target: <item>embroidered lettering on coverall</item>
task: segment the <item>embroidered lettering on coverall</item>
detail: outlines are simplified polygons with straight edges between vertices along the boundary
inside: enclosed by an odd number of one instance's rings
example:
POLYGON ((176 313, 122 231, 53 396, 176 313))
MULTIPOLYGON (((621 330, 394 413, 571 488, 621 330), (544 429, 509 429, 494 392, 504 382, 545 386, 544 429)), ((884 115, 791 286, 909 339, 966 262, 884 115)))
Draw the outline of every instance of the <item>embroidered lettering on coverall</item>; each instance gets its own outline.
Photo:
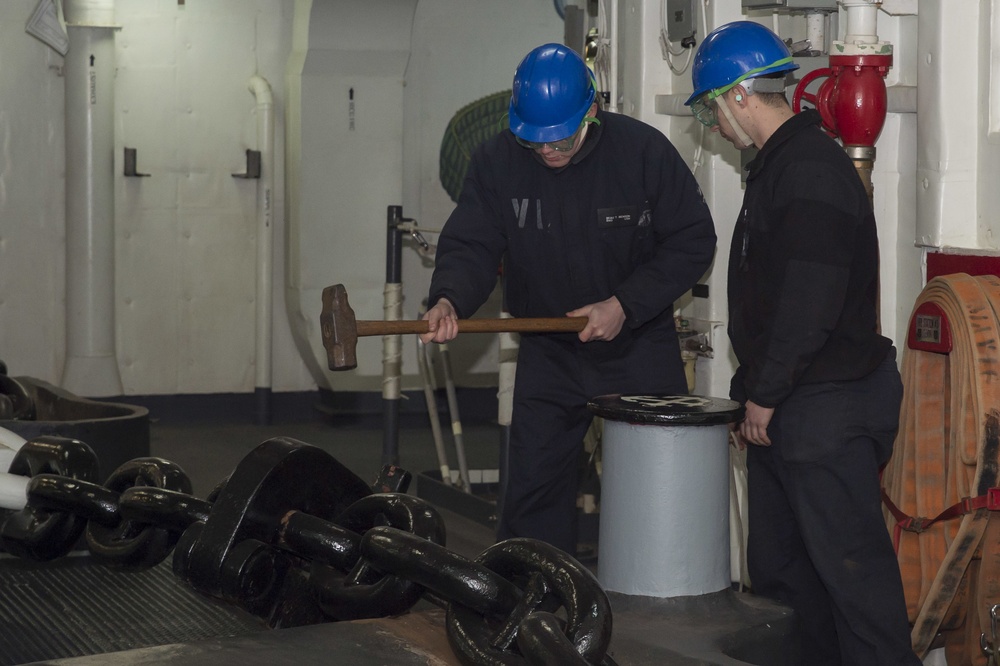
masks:
MULTIPOLYGON (((511 199, 514 208, 515 214, 518 218, 518 227, 523 229, 525 225, 527 213, 529 206, 529 199, 524 199, 520 201, 516 199, 511 199)), ((536 225, 539 230, 543 229, 541 213, 541 200, 536 198, 536 225)))

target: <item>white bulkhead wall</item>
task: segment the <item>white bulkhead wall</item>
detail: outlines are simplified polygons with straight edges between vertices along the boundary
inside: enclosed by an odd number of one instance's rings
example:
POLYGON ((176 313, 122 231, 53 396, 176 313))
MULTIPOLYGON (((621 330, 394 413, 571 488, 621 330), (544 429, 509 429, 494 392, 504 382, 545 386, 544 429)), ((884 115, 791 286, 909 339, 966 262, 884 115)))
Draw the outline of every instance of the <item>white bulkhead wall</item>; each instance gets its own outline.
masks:
MULTIPOLYGON (((114 124, 113 153, 115 262, 113 311, 100 315, 114 318, 116 353, 124 394, 149 394, 252 391, 253 387, 255 202, 256 181, 234 179, 231 174, 245 171, 245 150, 256 147, 255 101, 246 84, 254 74, 281 83, 290 43, 291 7, 271 0, 216 0, 210 3, 150 2, 146 0, 115 0, 114 11, 114 124), (123 177, 123 148, 136 148, 139 171, 150 174, 148 178, 123 177)), ((0 176, 5 194, 0 197, 0 354, 12 375, 31 375, 58 385, 67 351, 65 305, 65 212, 63 208, 67 152, 64 140, 63 57, 24 31, 38 0, 10 0, 0 4, 4 48, 0 70, 0 133, 4 138, 0 176)), ((275 361, 282 367, 275 382, 285 387, 309 381, 285 328, 275 335, 275 344, 290 350, 275 361)), ((82 384, 73 389, 84 395, 98 395, 82 384)))
POLYGON ((1000 1, 984 2, 921 2, 919 12, 918 65, 919 69, 917 159, 917 243, 926 246, 988 250, 1000 250, 1000 221, 995 213, 1000 207, 1000 190, 997 186, 1000 159, 1000 1))
POLYGON ((27 0, 17 2, 0 3, 0 43, 4 44, 0 68, 0 150, 0 358, 7 363, 11 374, 30 374, 55 381, 62 374, 65 352, 65 179, 64 82, 59 75, 64 58, 43 43, 25 34, 24 26, 35 5, 27 0), (17 91, 16 97, 6 91, 17 91))
MULTIPOLYGON (((247 171, 246 150, 259 150, 257 131, 257 100, 247 85, 255 75, 262 77, 276 89, 276 104, 284 103, 280 91, 291 36, 291 7, 266 0, 179 4, 116 0, 116 17, 122 28, 117 37, 116 118, 116 314, 119 363, 126 394, 219 393, 253 391, 254 383, 257 240, 257 180, 233 177, 247 171), (123 177, 120 157, 125 146, 137 149, 137 171, 150 177, 123 177)), ((274 358, 274 387, 279 390, 303 381, 305 374, 294 350, 283 317, 273 329, 274 358)), ((274 131, 279 175, 282 169, 283 124, 274 131)), ((275 181, 277 211, 283 206, 283 178, 275 181)))
MULTIPOLYGON (((386 126, 383 136, 397 138, 390 152, 364 167, 367 156, 355 145, 353 161, 338 155, 337 170, 310 169, 317 186, 359 183, 372 191, 351 193, 334 204, 285 199, 286 175, 302 165, 285 164, 285 138, 295 133, 286 84, 296 14, 314 4, 338 1, 218 0, 186 3, 116 0, 115 153, 115 331, 118 362, 126 395, 253 391, 256 183, 231 177, 245 170, 244 150, 257 148, 255 101, 246 84, 255 74, 266 78, 275 92, 274 390, 306 390, 324 381, 315 328, 305 350, 292 334, 298 316, 318 316, 319 303, 303 293, 287 318, 284 283, 301 290, 305 274, 314 290, 337 281, 373 294, 354 303, 362 318, 380 317, 386 205, 399 204, 425 228, 440 227, 452 205, 438 182, 436 158, 446 123, 460 106, 508 86, 516 62, 532 45, 562 39, 562 24, 548 1, 418 0, 404 75, 391 97, 375 97, 373 102, 402 103, 398 126, 386 126), (295 236, 285 217, 304 211, 323 221, 367 197, 374 202, 363 223, 373 225, 369 248, 333 262, 334 254, 354 245, 359 214, 340 215, 344 229, 324 230, 314 243, 295 236), (310 273, 285 264, 287 238, 307 248, 310 273), (138 149, 138 171, 152 174, 148 179, 121 176, 123 147, 138 149), (391 186, 378 169, 389 162, 398 173, 391 186)), ((880 141, 872 180, 882 248, 882 329, 899 343, 919 288, 924 249, 998 251, 1000 138, 1000 1, 885 1, 877 16, 879 37, 894 45, 894 63, 886 82, 890 88, 916 87, 916 109, 890 110, 880 141)), ((26 374, 57 383, 66 357, 63 57, 23 31, 38 0, 9 0, 0 4, 0 32, 4 45, 0 89, 17 93, 0 95, 0 354, 14 375, 26 374)), ((690 91, 690 72, 671 74, 656 44, 661 0, 604 0, 602 7, 618 7, 622 110, 662 129, 694 169, 715 217, 720 239, 714 267, 706 279, 711 297, 683 302, 684 315, 713 326, 714 367, 700 379, 699 393, 726 395, 730 361, 725 331, 725 268, 729 238, 742 195, 738 153, 712 133, 703 139, 694 120, 658 111, 657 98, 690 91)), ((415 316, 431 271, 410 243, 404 250, 405 317, 415 316)), ((740 0, 696 0, 699 44, 706 28, 745 17, 740 0)), ((344 152, 348 137, 331 138, 344 114, 333 98, 328 116, 318 113, 315 131, 300 140, 344 152)), ((370 388, 378 384, 380 342, 363 344, 375 357, 337 388, 370 388)), ((757 10, 748 16, 799 40, 806 30, 802 14, 777 18, 757 10)), ((416 385, 412 351, 404 344, 405 389, 416 385)), ((477 368, 492 370, 491 350, 484 350, 477 368)))
POLYGON ((322 290, 331 284, 343 283, 358 319, 381 319, 385 278, 386 206, 399 204, 402 198, 403 96, 416 0, 392 0, 376 3, 365 0, 319 0, 296 3, 297 27, 287 73, 288 103, 287 189, 289 200, 286 294, 293 335, 315 381, 323 387, 356 388, 363 375, 380 375, 380 338, 361 339, 357 347, 360 371, 333 373, 329 382, 319 323, 322 290))
MULTIPOLYGON (((304 140, 333 161, 310 163, 314 191, 340 189, 337 201, 286 199, 286 174, 301 166, 286 162, 286 124, 291 138, 296 128, 288 110, 293 30, 307 30, 312 6, 335 9, 338 0, 215 0, 204 2, 116 0, 114 136, 115 247, 114 324, 117 360, 125 395, 250 392, 254 390, 257 181, 232 177, 246 171, 245 151, 258 149, 257 102, 247 83, 256 75, 268 81, 274 96, 273 390, 308 390, 325 381, 317 326, 303 345, 291 332, 305 316, 319 318, 319 289, 336 281, 377 291, 377 306, 360 308, 359 317, 380 317, 385 263, 385 210, 394 203, 426 227, 440 227, 452 205, 438 182, 437 157, 445 126, 457 109, 484 95, 508 87, 517 60, 537 43, 562 40, 562 24, 551 3, 534 0, 408 0, 416 49, 399 57, 392 83, 359 92, 357 126, 371 131, 362 142, 337 134, 347 111, 339 102, 344 73, 327 89, 307 93, 330 103, 311 112, 314 126, 304 140), (295 236, 286 219, 304 203, 319 227, 338 224, 310 240, 295 236), (299 273, 301 253, 286 267, 287 239, 306 244, 308 270, 299 273), (136 148, 140 177, 123 177, 123 148, 136 148), (295 297, 308 277, 316 293, 286 305, 286 277, 295 297), (372 208, 357 214, 364 201, 372 208)), ((4 44, 0 76, 0 184, 0 355, 13 375, 29 375, 58 384, 66 357, 64 58, 24 30, 39 0, 6 0, 0 4, 0 33, 4 44)), ((405 251, 406 317, 415 316, 429 280, 429 268, 410 246, 405 251)), ((339 389, 378 386, 380 341, 376 338, 358 347, 375 355, 362 370, 338 374, 339 389)), ((375 43, 387 26, 370 21, 352 26, 350 12, 343 9, 335 19, 353 44, 375 43)), ((405 388, 418 386, 416 362, 404 362, 405 388)), ((364 56, 337 66, 365 70, 364 56)), ((368 13, 393 3, 359 3, 368 13)), ((410 42, 409 27, 399 42, 410 42)))

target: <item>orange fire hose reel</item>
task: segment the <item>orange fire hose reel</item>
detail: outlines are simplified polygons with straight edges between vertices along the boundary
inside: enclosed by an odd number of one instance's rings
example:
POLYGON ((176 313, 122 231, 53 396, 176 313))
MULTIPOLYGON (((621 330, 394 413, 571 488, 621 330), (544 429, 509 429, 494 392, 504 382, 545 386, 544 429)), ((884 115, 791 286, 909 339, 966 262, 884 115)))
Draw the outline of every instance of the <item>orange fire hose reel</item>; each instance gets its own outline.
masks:
POLYGON ((1000 478, 1000 277, 953 274, 932 279, 920 294, 912 315, 902 365, 904 394, 894 452, 882 475, 886 522, 896 544, 915 652, 922 658, 943 636, 949 663, 986 665, 987 657, 979 644, 983 633, 991 644, 990 608, 1000 600, 1000 478))

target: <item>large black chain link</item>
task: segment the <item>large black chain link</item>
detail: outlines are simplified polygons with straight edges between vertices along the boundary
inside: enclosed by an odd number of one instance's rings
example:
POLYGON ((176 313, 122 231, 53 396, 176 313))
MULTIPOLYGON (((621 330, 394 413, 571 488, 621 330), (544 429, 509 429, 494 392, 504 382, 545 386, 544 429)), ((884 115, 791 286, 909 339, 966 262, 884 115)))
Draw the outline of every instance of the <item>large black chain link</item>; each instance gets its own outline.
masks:
POLYGON ((22 383, 6 374, 6 366, 1 366, 0 371, 0 420, 34 420, 36 416, 36 408, 35 403, 29 391, 22 383))
POLYGON ((160 458, 139 458, 122 465, 102 484, 97 483, 97 458, 85 443, 62 437, 38 437, 26 443, 16 455, 9 472, 29 477, 25 509, 0 513, 0 545, 11 554, 44 562, 67 554, 82 537, 96 560, 116 569, 139 570, 161 563, 173 550, 173 572, 201 593, 234 603, 275 628, 329 621, 395 616, 406 612, 422 598, 445 608, 449 643, 462 663, 472 665, 557 664, 609 664, 612 612, 606 595, 593 575, 573 558, 548 544, 530 539, 512 539, 494 544, 472 561, 446 548, 446 529, 439 513, 425 501, 405 493, 411 476, 397 467, 387 466, 373 485, 364 482, 323 450, 289 438, 273 438, 262 443, 204 500, 192 496, 190 481, 180 466, 160 458))

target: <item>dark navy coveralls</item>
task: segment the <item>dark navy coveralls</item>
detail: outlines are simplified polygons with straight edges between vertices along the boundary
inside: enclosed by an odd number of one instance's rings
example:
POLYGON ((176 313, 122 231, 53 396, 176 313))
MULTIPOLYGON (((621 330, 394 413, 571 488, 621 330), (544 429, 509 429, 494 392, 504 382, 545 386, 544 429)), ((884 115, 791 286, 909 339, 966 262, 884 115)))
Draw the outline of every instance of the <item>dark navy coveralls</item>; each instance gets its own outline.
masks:
POLYGON ((571 163, 559 169, 548 168, 534 152, 519 145, 509 130, 483 143, 474 153, 460 199, 441 233, 429 297, 430 307, 445 296, 463 318, 473 315, 493 291, 502 259, 507 309, 515 317, 557 317, 577 308, 617 296, 627 317, 621 333, 612 341, 579 342, 575 334, 522 334, 517 365, 508 467, 498 540, 518 536, 541 539, 575 555, 576 531, 577 464, 584 436, 592 419, 585 405, 590 398, 606 393, 687 393, 673 317, 673 302, 690 289, 705 272, 713 256, 716 238, 711 216, 691 172, 662 132, 629 117, 598 111, 599 125, 592 124, 571 163))
POLYGON ((810 110, 790 118, 773 134, 750 164, 743 207, 734 232, 729 263, 729 332, 739 365, 731 387, 731 398, 775 409, 768 431, 771 447, 748 445, 748 565, 753 592, 788 603, 798 614, 803 641, 799 663, 810 665, 884 666, 920 663, 912 651, 900 573, 882 513, 878 470, 890 457, 898 424, 902 386, 891 341, 877 333, 878 242, 875 219, 864 187, 845 151, 819 129, 820 114, 810 110))

